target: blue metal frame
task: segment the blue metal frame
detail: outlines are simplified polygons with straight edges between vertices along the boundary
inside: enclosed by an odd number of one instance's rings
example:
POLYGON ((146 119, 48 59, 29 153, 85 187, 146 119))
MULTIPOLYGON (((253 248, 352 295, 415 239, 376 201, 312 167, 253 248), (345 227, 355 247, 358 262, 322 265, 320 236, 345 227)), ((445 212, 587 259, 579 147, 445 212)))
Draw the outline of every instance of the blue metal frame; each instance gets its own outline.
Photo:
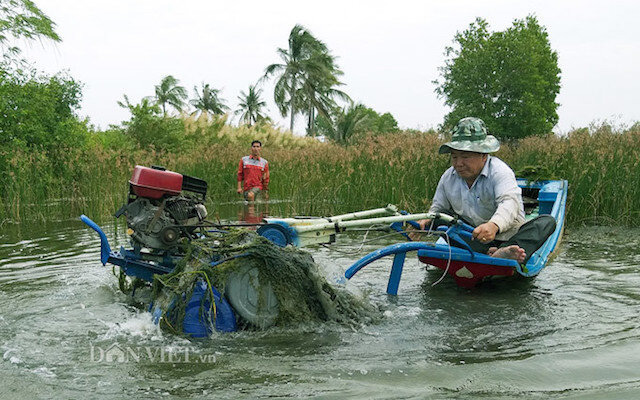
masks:
MULTIPOLYGON (((218 291, 215 287, 211 287, 199 280, 189 300, 183 323, 183 333, 191 337, 207 337, 211 332, 211 321, 214 321, 215 330, 223 332, 233 332, 237 330, 235 314, 229 303, 218 291), (215 306, 215 318, 211 318, 208 311, 211 307, 207 293, 212 294, 215 306), (200 314, 200 304, 205 312, 200 314)), ((138 278, 152 283, 154 274, 164 275, 173 271, 178 258, 164 257, 162 261, 165 265, 149 262, 140 258, 139 252, 125 249, 121 246, 120 251, 111 251, 106 235, 96 223, 84 215, 79 218, 87 225, 97 232, 101 240, 101 261, 104 266, 108 263, 119 266, 127 276, 138 278)), ((158 324, 163 311, 152 303, 149 307, 153 314, 155 323, 158 324)), ((212 261, 210 265, 215 266, 235 258, 247 256, 248 252, 222 259, 212 261)), ((171 313, 171 308, 164 313, 171 313)))
POLYGON ((346 270, 345 275, 346 279, 351 279, 355 274, 367 265, 383 257, 390 255, 394 255, 394 259, 387 287, 387 294, 396 295, 398 289, 406 253, 412 251, 416 251, 424 249, 431 249, 435 248, 446 247, 447 254, 451 248, 451 254, 461 253, 468 254, 467 250, 425 242, 407 242, 388 246, 370 253, 354 263, 346 270))

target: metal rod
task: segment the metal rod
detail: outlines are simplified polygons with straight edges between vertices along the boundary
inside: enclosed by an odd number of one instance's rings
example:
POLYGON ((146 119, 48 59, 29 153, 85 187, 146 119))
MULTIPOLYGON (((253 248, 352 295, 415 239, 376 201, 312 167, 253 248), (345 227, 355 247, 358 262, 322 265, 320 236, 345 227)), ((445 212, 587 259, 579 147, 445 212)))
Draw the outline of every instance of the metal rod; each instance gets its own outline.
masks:
POLYGON ((438 218, 447 222, 455 221, 455 218, 445 214, 437 213, 421 213, 419 214, 412 214, 373 218, 348 221, 341 221, 301 226, 291 226, 299 233, 317 231, 328 229, 333 229, 337 228, 341 230, 352 227, 359 227, 377 224, 399 222, 414 220, 438 218))
POLYGON ((394 214, 398 212, 397 206, 389 204, 384 208, 380 208, 362 211, 344 214, 342 215, 327 217, 331 222, 359 219, 370 216, 380 214, 387 213, 394 214))
POLYGON ((355 212, 341 215, 317 218, 319 217, 307 218, 265 218, 264 221, 268 223, 277 222, 283 222, 291 226, 307 225, 314 226, 320 224, 332 223, 338 221, 357 219, 361 218, 384 213, 396 214, 398 210, 396 206, 390 204, 385 207, 355 212))

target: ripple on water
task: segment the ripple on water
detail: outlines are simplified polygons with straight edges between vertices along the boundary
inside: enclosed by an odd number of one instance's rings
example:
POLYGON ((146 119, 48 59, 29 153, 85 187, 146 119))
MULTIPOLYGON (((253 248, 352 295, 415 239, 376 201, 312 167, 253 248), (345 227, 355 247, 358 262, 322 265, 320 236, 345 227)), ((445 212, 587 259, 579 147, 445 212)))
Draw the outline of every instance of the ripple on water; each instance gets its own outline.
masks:
MULTIPOLYGON (((437 398, 590 397, 601 395, 622 398, 640 390, 640 321, 640 279, 637 272, 640 231, 623 232, 610 228, 587 228, 568 231, 557 258, 534 280, 523 282, 506 281, 487 284, 475 290, 458 289, 449 278, 434 287, 430 285, 441 277, 441 271, 428 271, 411 256, 407 259, 398 297, 385 295, 391 259, 373 263, 346 284, 347 289, 369 296, 385 316, 381 322, 353 330, 332 324, 217 335, 207 341, 191 341, 162 332, 151 322, 150 315, 131 306, 126 297, 118 292, 115 277, 99 261, 99 239, 76 222, 20 236, 5 233, 10 242, 0 245, 0 343, 3 356, 0 368, 5 387, 24 394, 24 387, 47 387, 49 397, 72 398, 88 392, 104 398, 146 397, 165 393, 179 397, 208 396, 235 398, 239 392, 249 397, 319 396, 336 397, 423 397, 432 394, 437 398), (108 346, 115 343, 130 348, 177 349, 191 345, 197 355, 216 355, 216 362, 207 364, 128 363, 110 364, 90 361, 90 346, 108 346)), ((342 254, 332 249, 309 249, 328 277, 337 277, 362 254, 342 254)), ((339 251, 360 247, 358 236, 340 237, 339 251)), ((113 244, 124 241, 107 226, 107 237, 117 236, 113 244)), ((364 253, 379 248, 375 243, 363 246, 364 253)))

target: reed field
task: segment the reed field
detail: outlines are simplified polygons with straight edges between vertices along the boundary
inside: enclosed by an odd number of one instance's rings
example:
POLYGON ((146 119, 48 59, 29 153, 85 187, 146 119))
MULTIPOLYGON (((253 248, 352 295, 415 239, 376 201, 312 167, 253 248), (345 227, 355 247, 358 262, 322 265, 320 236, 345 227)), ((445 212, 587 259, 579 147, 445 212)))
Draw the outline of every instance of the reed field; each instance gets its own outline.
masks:
MULTIPOLYGON (((327 215, 383 206, 391 203, 411 212, 421 212, 427 209, 441 174, 449 165, 448 155, 437 155, 438 146, 446 140, 435 133, 397 133, 367 137, 347 146, 318 142, 314 139, 281 135, 269 130, 227 127, 219 128, 217 141, 203 141, 178 152, 156 152, 152 150, 116 150, 94 142, 88 146, 52 154, 24 151, 0 151, 1 191, 0 223, 56 220, 74 218, 84 213, 98 220, 112 215, 125 201, 132 169, 136 165, 162 165, 171 170, 204 179, 209 183, 207 207, 214 216, 219 205, 240 202, 240 196, 235 192, 238 163, 242 156, 248 154, 250 141, 254 137, 263 141, 263 156, 269 161, 271 173, 270 200, 281 205, 275 209, 279 215, 327 215)), ((504 144, 496 155, 508 163, 515 171, 534 166, 538 168, 540 177, 568 179, 570 185, 567 212, 568 224, 637 225, 640 221, 640 126, 617 132, 606 126, 573 131, 565 137, 554 136, 532 137, 510 144, 504 144)), ((197 135, 199 130, 195 129, 190 134, 197 135)))

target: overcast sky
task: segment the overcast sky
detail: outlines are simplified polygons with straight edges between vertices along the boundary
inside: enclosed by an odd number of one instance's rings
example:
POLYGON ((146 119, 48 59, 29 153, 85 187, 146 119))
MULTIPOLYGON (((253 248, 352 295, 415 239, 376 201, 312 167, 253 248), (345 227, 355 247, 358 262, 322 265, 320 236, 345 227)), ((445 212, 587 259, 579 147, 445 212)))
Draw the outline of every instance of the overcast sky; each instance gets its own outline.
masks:
MULTIPOLYGON (((101 128, 129 119, 129 113, 116 104, 126 93, 133 102, 154 94, 154 88, 165 75, 173 75, 193 94, 193 87, 204 82, 222 90, 222 96, 234 110, 239 93, 261 77, 266 66, 279 61, 275 49, 287 46, 288 34, 295 24, 302 24, 330 48, 343 72, 344 89, 353 99, 381 112, 392 112, 402 128, 427 129, 439 125, 448 110, 434 92, 432 81, 438 77, 438 68, 444 64, 444 48, 451 44, 456 31, 462 31, 477 17, 486 18, 492 30, 504 30, 515 20, 534 13, 548 32, 552 48, 558 52, 561 79, 558 133, 607 119, 619 125, 640 121, 639 95, 640 91, 640 2, 632 0, 587 1, 581 0, 529 1, 510 0, 422 1, 353 1, 345 0, 301 1, 269 0, 265 1, 135 0, 36 0, 36 4, 56 23, 62 43, 30 44, 23 54, 39 69, 49 73, 68 70, 71 76, 84 84, 81 114, 101 128)), ((279 116, 273 101, 272 84, 264 84, 263 96, 270 106, 268 114, 283 127, 288 127, 288 120, 279 116)), ((299 117, 296 133, 303 133, 303 118, 299 117)))

